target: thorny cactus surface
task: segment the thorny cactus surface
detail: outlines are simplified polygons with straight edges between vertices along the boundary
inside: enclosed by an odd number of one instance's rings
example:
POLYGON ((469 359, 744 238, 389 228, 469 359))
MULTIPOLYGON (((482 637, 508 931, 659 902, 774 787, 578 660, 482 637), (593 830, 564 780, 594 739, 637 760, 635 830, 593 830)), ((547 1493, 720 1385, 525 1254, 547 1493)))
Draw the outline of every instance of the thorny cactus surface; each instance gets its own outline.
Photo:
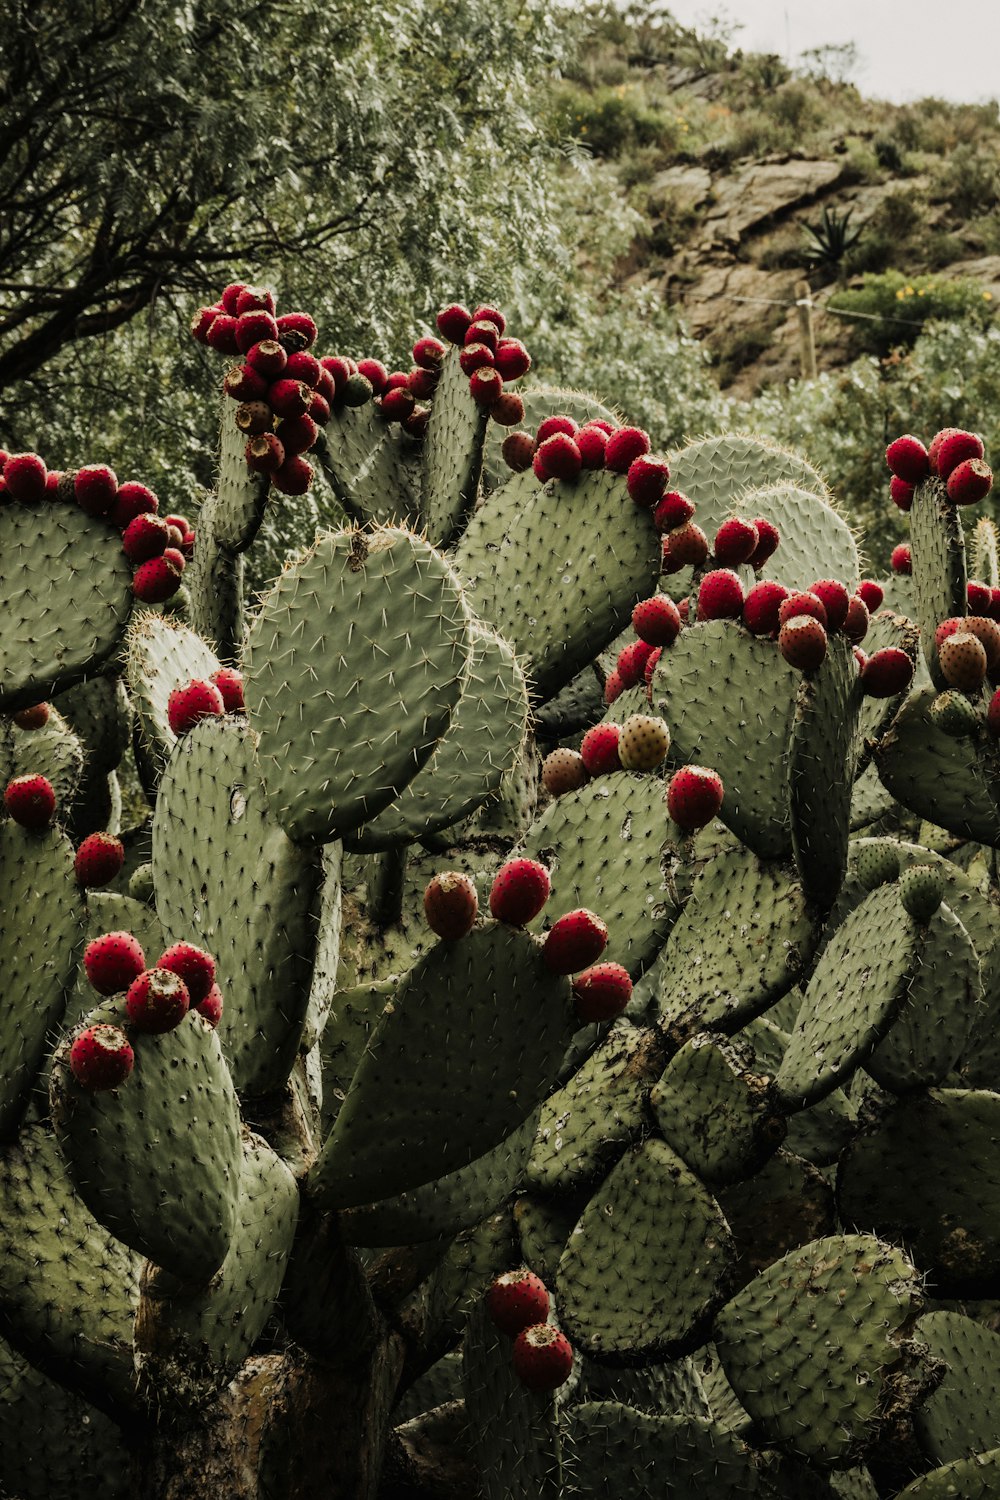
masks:
POLYGON ((196 336, 243 361, 226 376, 218 486, 191 528, 106 471, 49 480, 39 459, 6 454, 0 501, 0 783, 0 952, 0 1491, 16 1500, 104 1497, 456 1497, 988 1496, 1000 1488, 1000 1046, 1000 923, 992 881, 1000 838, 1000 709, 984 687, 1000 675, 995 535, 980 522, 970 583, 960 509, 989 488, 978 440, 960 432, 892 444, 893 499, 911 515, 911 577, 862 581, 856 540, 807 463, 748 435, 700 440, 665 461, 585 394, 506 388, 530 363, 495 308, 445 309, 409 373, 310 352, 317 330, 253 288, 232 287, 196 320, 196 336), (243 560, 264 526, 301 544, 245 614, 243 560), (344 511, 343 526, 309 537, 309 452, 344 511), (131 752, 149 817, 121 834, 118 771, 131 752))

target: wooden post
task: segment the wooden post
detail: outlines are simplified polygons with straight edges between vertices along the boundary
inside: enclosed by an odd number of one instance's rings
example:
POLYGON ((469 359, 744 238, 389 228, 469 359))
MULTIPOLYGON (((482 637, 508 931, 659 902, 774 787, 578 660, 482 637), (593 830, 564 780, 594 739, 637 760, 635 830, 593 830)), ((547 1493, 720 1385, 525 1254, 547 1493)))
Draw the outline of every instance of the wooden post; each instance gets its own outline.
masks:
POLYGON ((812 313, 813 305, 809 283, 803 280, 796 283, 795 292, 799 329, 801 375, 803 379, 815 379, 817 375, 815 345, 812 313))

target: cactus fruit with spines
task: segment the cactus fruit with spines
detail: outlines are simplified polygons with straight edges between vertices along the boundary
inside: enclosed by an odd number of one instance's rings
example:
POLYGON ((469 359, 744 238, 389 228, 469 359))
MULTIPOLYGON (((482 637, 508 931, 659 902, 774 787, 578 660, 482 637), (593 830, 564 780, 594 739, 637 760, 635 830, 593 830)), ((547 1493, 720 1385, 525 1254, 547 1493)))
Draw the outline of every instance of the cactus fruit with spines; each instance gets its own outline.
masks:
POLYGON ((52 484, 38 455, 7 457, 0 521, 0 788, 14 787, 0 829, 0 1492, 31 1500, 100 1495, 367 1500, 417 1492, 574 1500, 600 1495, 933 1496, 996 1464, 994 1316, 1000 1303, 1000 938, 994 852, 1000 845, 995 536, 980 523, 970 586, 963 528, 988 479, 981 442, 960 430, 891 445, 894 500, 909 517, 913 580, 862 581, 858 543, 817 472, 795 455, 745 433, 699 440, 671 455, 588 394, 527 385, 531 356, 489 300, 446 308, 399 365, 325 354, 307 313, 278 313, 271 292, 235 282, 196 319, 197 337, 237 368, 225 377, 218 483, 191 527, 140 484, 93 464, 52 484), (535 1294, 501 1332, 490 1319, 490 1289, 510 1280, 535 1294), (120 827, 119 771, 147 802, 137 827, 120 827), (823 650, 789 650, 779 637, 795 621, 823 650), (18 784, 52 789, 34 817, 18 784), (254 601, 247 563, 272 582, 254 601))

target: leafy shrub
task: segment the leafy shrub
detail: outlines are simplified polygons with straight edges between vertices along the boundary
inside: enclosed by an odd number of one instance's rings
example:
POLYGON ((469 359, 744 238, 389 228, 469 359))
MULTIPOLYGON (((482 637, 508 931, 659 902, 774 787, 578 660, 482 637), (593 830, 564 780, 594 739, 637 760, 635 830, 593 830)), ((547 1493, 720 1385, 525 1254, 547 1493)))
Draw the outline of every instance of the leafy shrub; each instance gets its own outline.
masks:
POLYGON ((829 300, 828 307, 853 321, 852 342, 858 350, 884 355, 897 346, 911 347, 925 323, 935 319, 970 319, 974 325, 985 327, 992 315, 991 300, 979 283, 965 277, 946 281, 930 276, 908 278, 903 272, 893 269, 880 274, 865 274, 861 287, 837 292, 829 300))

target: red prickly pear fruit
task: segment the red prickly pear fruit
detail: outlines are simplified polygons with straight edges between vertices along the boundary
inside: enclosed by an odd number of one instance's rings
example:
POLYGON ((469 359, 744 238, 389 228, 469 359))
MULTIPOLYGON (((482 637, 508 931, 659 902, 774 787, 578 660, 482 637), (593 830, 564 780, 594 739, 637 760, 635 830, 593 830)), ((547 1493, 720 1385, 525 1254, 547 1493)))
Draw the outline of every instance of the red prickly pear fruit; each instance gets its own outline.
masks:
POLYGON ((427 429, 431 415, 431 408, 427 406, 416 406, 409 416, 405 418, 401 424, 402 431, 412 438, 419 439, 423 437, 427 429))
POLYGON ((857 644, 866 637, 870 622, 870 616, 868 608, 862 598, 858 595, 853 595, 849 603, 847 614, 841 627, 841 632, 850 643, 857 644))
POLYGON ((49 826, 54 818, 56 803, 53 787, 47 778, 39 774, 28 774, 13 778, 7 784, 4 794, 4 805, 9 816, 22 827, 29 830, 40 830, 49 826))
POLYGON ((621 768, 618 749, 621 731, 621 726, 611 723, 601 723, 588 730, 581 741, 580 756, 589 775, 596 776, 617 771, 621 768))
MULTIPOLYGON (((281 419, 277 426, 276 435, 283 447, 286 461, 310 449, 316 442, 318 435, 317 423, 305 412, 299 417, 281 419)), ((283 465, 278 465, 270 471, 275 474, 283 465)))
POLYGON ((730 568, 748 563, 757 548, 759 537, 758 530, 753 523, 738 517, 731 517, 724 521, 717 530, 713 544, 713 553, 717 562, 724 567, 730 568))
POLYGON ((689 623, 690 603, 690 598, 686 597, 678 602, 678 611, 681 617, 682 623, 682 628, 689 623))
POLYGON ((170 528, 163 517, 143 512, 128 523, 122 537, 122 549, 129 561, 136 565, 161 556, 170 543, 170 528))
POLYGON ((209 682, 216 687, 222 697, 225 713, 240 712, 245 710, 243 674, 234 668, 222 667, 210 675, 209 682))
POLYGON ((809 615, 815 618, 825 629, 828 623, 826 609, 821 599, 810 591, 792 591, 779 607, 779 625, 783 625, 787 620, 800 615, 809 615))
POLYGON ((408 372, 406 386, 417 401, 429 399, 434 395, 440 380, 440 371, 436 369, 428 369, 418 366, 408 372))
POLYGON ((212 323, 221 311, 218 306, 201 306, 193 316, 190 323, 190 331, 193 338, 200 343, 207 346, 207 335, 212 323))
POLYGON ((46 701, 15 712, 12 716, 14 724, 22 730, 35 730, 44 727, 50 716, 50 706, 46 701))
POLYGON ((304 343, 297 343, 297 348, 309 348, 315 343, 318 332, 316 323, 309 314, 299 311, 282 314, 277 319, 278 337, 284 339, 291 335, 298 340, 304 340, 304 343))
POLYGON ((632 990, 632 982, 628 972, 622 965, 614 962, 606 962, 594 965, 580 973, 573 981, 572 989, 577 1020, 582 1024, 587 1024, 611 1020, 622 1014, 630 1001, 632 990))
POLYGON ((78 470, 74 477, 74 492, 77 503, 84 512, 93 517, 106 516, 114 505, 117 493, 117 479, 113 471, 106 465, 88 465, 78 470))
POLYGON ((646 663, 643 675, 643 679, 647 689, 647 701, 652 703, 652 683, 656 667, 664 648, 656 647, 652 651, 646 663))
POLYGON ((875 651, 862 666, 860 677, 863 693, 874 698, 889 698, 903 692, 910 686, 914 671, 913 663, 905 651, 894 646, 875 651))
POLYGON ((542 960, 550 972, 563 975, 573 974, 588 967, 598 959, 607 945, 608 931, 606 924, 594 913, 583 907, 565 914, 556 921, 546 934, 541 951, 542 960))
POLYGON ((425 336, 417 340, 412 347, 412 355, 415 365, 430 372, 439 372, 446 353, 446 345, 439 340, 431 336, 425 336))
POLYGON ((331 408, 335 400, 337 391, 336 383, 333 376, 328 369, 320 365, 319 377, 314 394, 314 401, 316 395, 321 396, 331 408))
MULTIPOLYGON (((520 395, 514 392, 503 392, 488 409, 490 418, 499 425, 506 427, 512 427, 524 421, 525 412, 524 403, 520 395)), ((475 376, 470 379, 470 389, 473 380, 488 372, 478 372, 475 376)))
POLYGON ((134 595, 141 603, 163 603, 174 595, 181 586, 182 574, 166 556, 159 556, 142 563, 134 574, 132 585, 134 595))
POLYGON ((946 481, 958 466, 968 460, 983 460, 985 451, 983 441, 978 435, 958 429, 949 429, 935 438, 934 459, 934 467, 938 477, 946 481))
POLYGON ((186 565, 186 560, 182 551, 177 547, 170 546, 165 549, 162 555, 163 560, 167 562, 180 574, 184 572, 186 565))
POLYGON ((585 426, 597 428, 605 433, 606 436, 610 436, 614 432, 618 430, 617 426, 612 422, 605 419, 595 418, 590 418, 585 426))
POLYGON ((504 334, 506 327, 506 318, 498 309, 493 306, 485 304, 479 304, 472 313, 472 321, 487 321, 493 323, 500 335, 504 334))
POLYGON ((995 621, 984 615, 971 615, 957 622, 958 627, 972 634, 980 641, 987 655, 987 672, 991 677, 1000 670, 1000 628, 995 621))
POLYGON ((272 378, 248 362, 241 365, 235 366, 228 370, 223 380, 223 388, 226 395, 238 402, 266 400, 272 378))
POLYGON ((655 594, 650 598, 639 602, 633 609, 631 619, 633 627, 639 639, 654 647, 670 647, 681 630, 681 622, 679 612, 673 600, 667 594, 655 594))
POLYGON ((946 439, 960 433, 962 429, 948 427, 935 434, 928 447, 928 455, 931 469, 933 473, 938 474, 938 466, 937 462, 939 450, 946 439))
POLYGON ((550 795, 558 797, 582 787, 589 779, 589 774, 580 754, 572 749, 560 747, 550 752, 545 758, 542 764, 542 784, 550 795))
POLYGON ((623 648, 617 657, 616 668, 624 686, 628 688, 635 686, 642 679, 647 661, 654 648, 652 645, 640 639, 623 648))
POLYGON ((896 546, 891 553, 890 564, 892 571, 899 575, 908 576, 912 573, 912 566, 911 551, 908 544, 902 543, 896 546))
POLYGON ((870 615, 876 613, 881 607, 884 600, 884 590, 878 583, 872 580, 861 580, 855 593, 863 602, 868 610, 870 615))
POLYGON ((993 478, 991 469, 983 459, 971 458, 959 463, 950 473, 946 486, 948 497, 954 505, 961 506, 975 504, 985 498, 992 488, 993 478))
POLYGON ((487 1313, 498 1332, 513 1339, 527 1327, 545 1323, 550 1309, 549 1293, 540 1278, 528 1269, 508 1271, 498 1276, 487 1291, 485 1296, 487 1313))
POLYGON ((744 593, 740 578, 729 569, 718 569, 705 574, 700 583, 697 602, 696 619, 700 622, 718 619, 738 619, 742 613, 744 604, 744 593))
POLYGON ((940 643, 937 654, 940 670, 948 685, 966 694, 978 691, 986 677, 988 668, 987 654, 982 642, 966 629, 950 635, 940 643))
POLYGON ((248 439, 244 450, 247 465, 254 473, 274 474, 285 461, 285 451, 283 443, 276 433, 272 431, 257 434, 248 439))
POLYGON ((707 537, 703 530, 691 520, 667 532, 663 539, 663 571, 674 572, 686 566, 699 567, 705 562, 709 554, 709 545, 707 537))
POLYGON ((214 983, 205 997, 198 1005, 191 1007, 202 1016, 213 1029, 217 1028, 221 1019, 223 1011, 223 997, 218 984, 214 983))
POLYGON ((967 583, 967 601, 968 607, 972 614, 977 615, 985 614, 990 606, 992 591, 990 586, 978 580, 970 579, 967 583))
POLYGON ((274 292, 269 288, 246 285, 237 295, 235 310, 237 317, 252 311, 263 311, 273 316, 276 310, 276 304, 274 292))
POLYGON ((496 351, 495 364, 505 382, 519 379, 528 372, 531 366, 531 358, 523 343, 518 340, 510 338, 501 338, 496 351))
POLYGON ((606 678, 604 688, 604 702, 609 707, 621 694, 625 689, 625 685, 616 667, 606 678))
POLYGON ((191 679, 185 685, 177 687, 169 694, 167 712, 169 726, 175 735, 184 734, 206 717, 221 716, 226 710, 220 690, 212 683, 197 679, 191 679))
POLYGON ((311 388, 303 381, 281 376, 268 387, 266 400, 274 414, 280 417, 294 417, 304 414, 307 410, 312 394, 311 388))
POLYGON ((551 890, 550 875, 545 866, 526 858, 518 857, 507 860, 498 871, 491 888, 488 908, 495 919, 517 927, 524 926, 539 914, 548 898, 551 890))
POLYGON ((314 473, 312 465, 299 455, 286 456, 285 462, 271 475, 271 484, 281 493, 293 496, 305 494, 310 487, 314 473))
POLYGON ((675 491, 665 493, 654 509, 653 519, 656 529, 661 532, 669 532, 689 522, 695 513, 695 505, 687 496, 675 491))
POLYGON ((862 672, 868 660, 868 656, 860 646, 854 645, 852 648, 852 653, 857 664, 860 673, 862 672))
POLYGON ((523 1329, 514 1342, 512 1353, 512 1365, 517 1378, 526 1388, 536 1392, 545 1392, 553 1390, 564 1384, 571 1373, 573 1361, 573 1350, 566 1336, 552 1324, 543 1323, 523 1329))
POLYGON ((527 432, 513 432, 504 439, 501 449, 502 457, 509 468, 517 473, 523 472, 531 467, 535 451, 535 441, 527 432))
POLYGON ((847 616, 851 595, 846 586, 837 580, 823 579, 812 584, 808 592, 816 596, 823 604, 826 614, 826 625, 830 631, 839 630, 847 616))
POLYGON ((779 613, 781 605, 788 598, 788 588, 774 581, 766 580, 754 585, 747 594, 743 606, 743 623, 752 634, 760 637, 769 636, 776 637, 780 626, 779 613))
POLYGON ((989 608, 987 612, 990 618, 1000 622, 1000 587, 991 589, 991 596, 989 608))
POLYGON ((216 978, 216 967, 214 958, 207 952, 190 943, 181 941, 170 946, 157 961, 155 968, 168 970, 178 975, 184 982, 190 995, 192 1005, 199 1005, 208 994, 216 978))
POLYGON ((641 714, 632 714, 623 722, 619 742, 619 757, 623 769, 643 772, 654 770, 662 764, 669 750, 670 738, 668 727, 662 718, 641 714))
POLYGON ((558 414, 547 417, 540 423, 535 435, 536 444, 540 444, 553 436, 561 434, 575 439, 579 429, 578 425, 573 418, 564 414, 558 414))
POLYGON ((237 320, 234 315, 223 312, 215 316, 208 329, 205 341, 208 346, 217 352, 234 357, 240 353, 236 340, 236 328, 237 320))
POLYGON ((235 414, 235 421, 238 428, 249 436, 270 430, 273 419, 273 413, 269 405, 264 401, 254 401, 239 404, 235 414))
POLYGON ((1000 688, 992 696, 987 710, 986 721, 987 732, 994 738, 1000 738, 1000 688))
POLYGON ((142 972, 132 983, 126 992, 125 1007, 127 1016, 139 1032, 150 1034, 164 1034, 179 1025, 190 1008, 190 995, 182 978, 176 973, 158 967, 142 972))
POLYGON ((758 536, 757 546, 749 559, 749 565, 755 569, 761 568, 777 550, 780 544, 780 534, 777 527, 767 518, 754 517, 752 523, 757 530, 758 536))
POLYGON ((615 430, 609 437, 605 455, 605 468, 613 472, 626 474, 635 460, 649 453, 651 445, 649 437, 643 430, 633 427, 622 427, 615 430))
POLYGON ((327 371, 334 383, 335 394, 339 394, 344 388, 352 373, 351 364, 347 359, 339 356, 325 356, 320 359, 321 368, 327 371))
POLYGON ((401 422, 406 419, 415 409, 416 401, 414 396, 408 387, 396 387, 382 395, 380 402, 380 410, 385 420, 401 422))
POLYGON ((671 820, 687 833, 706 826, 719 813, 724 797, 723 782, 716 771, 703 767, 688 765, 675 772, 668 783, 666 791, 667 810, 671 820))
MULTIPOLYGON (((357 372, 365 377, 371 383, 374 395, 377 397, 383 394, 389 375, 387 367, 379 360, 372 358, 366 358, 357 361, 357 372)), ((291 356, 290 363, 295 359, 300 356, 291 356)), ((307 378, 300 373, 298 378, 307 378)))
MULTIPOLYGON (((627 470, 626 485, 631 499, 640 507, 651 509, 657 505, 663 496, 669 477, 669 466, 666 461, 655 459, 647 455, 642 455, 634 460, 627 470)), ((605 465, 607 462, 607 443, 605 449, 605 465)))
POLYGON ((580 429, 575 438, 581 457, 582 468, 591 471, 603 470, 607 438, 607 434, 601 429, 589 424, 580 429))
POLYGON ((247 289, 247 284, 235 282, 226 286, 223 291, 220 300, 221 305, 225 312, 233 316, 237 315, 240 297, 247 289))
POLYGON ((917 485, 931 472, 928 451, 922 442, 913 435, 905 434, 895 439, 888 445, 885 455, 887 464, 892 474, 910 484, 917 485))
POLYGON ((806 672, 815 671, 826 657, 828 642, 826 630, 817 618, 812 615, 798 614, 787 619, 782 623, 778 636, 778 647, 784 659, 795 669, 806 672))
POLYGON ((84 950, 83 960, 85 972, 92 987, 102 996, 110 996, 127 990, 129 985, 146 967, 143 950, 137 939, 129 932, 120 930, 104 934, 90 942, 84 950))
POLYGON ((499 372, 489 367, 481 367, 474 371, 469 379, 469 391, 476 405, 489 409, 498 403, 503 395, 503 382, 499 372))
POLYGON ((145 485, 135 481, 127 481, 118 486, 115 501, 108 515, 110 522, 123 532, 131 521, 141 514, 155 514, 158 510, 158 499, 154 492, 145 485))
POLYGON ((495 325, 490 321, 474 319, 467 329, 463 338, 463 346, 468 347, 475 344, 486 344, 495 358, 499 343, 499 334, 495 325))
POLYGON ((331 419, 331 406, 329 401, 318 389, 313 393, 307 414, 318 426, 326 426, 331 419))
POLYGON ((237 347, 240 353, 247 354, 256 345, 266 340, 276 342, 278 338, 278 327, 274 316, 263 309, 249 309, 237 316, 234 334, 237 347))
POLYGON ((538 444, 533 459, 533 468, 536 476, 542 484, 551 479, 574 480, 579 476, 581 469, 580 451, 573 439, 567 435, 558 433, 544 439, 538 444))
POLYGON ((78 884, 87 889, 98 888, 108 884, 120 873, 124 862, 124 846, 118 838, 105 832, 98 831, 86 836, 75 852, 74 871, 78 884))
POLYGON ((116 1089, 127 1080, 134 1067, 134 1051, 124 1031, 118 1027, 105 1022, 82 1030, 74 1039, 69 1049, 69 1065, 73 1076, 81 1088, 89 1092, 97 1092, 116 1089))
MULTIPOLYGON (((314 355, 304 350, 298 350, 288 354, 284 372, 285 378, 297 380, 304 384, 314 391, 318 385, 323 369, 314 355)), ((358 367, 358 372, 364 374, 374 388, 376 383, 371 371, 381 372, 384 378, 385 372, 384 367, 377 361, 360 361, 358 367)))
POLYGON ((900 511, 907 512, 911 509, 916 486, 893 475, 890 481, 890 498, 900 511))
POLYGON ((354 372, 348 378, 342 390, 338 394, 341 404, 350 408, 359 408, 373 399, 373 392, 370 382, 358 372, 354 372))
MULTIPOLYGON (((470 377, 479 369, 494 369, 494 357, 492 351, 486 344, 476 343, 464 347, 461 352, 459 360, 460 367, 465 374, 470 377)), ((502 376, 500 382, 502 389, 502 376)))
POLYGON ((463 305, 455 303, 443 308, 436 316, 436 326, 443 337, 454 344, 461 345, 466 331, 473 320, 472 314, 463 305))
POLYGON ((425 889, 423 901, 426 920, 432 932, 444 941, 456 941, 467 935, 475 924, 478 913, 478 896, 475 884, 467 873, 448 871, 434 876, 425 889))

